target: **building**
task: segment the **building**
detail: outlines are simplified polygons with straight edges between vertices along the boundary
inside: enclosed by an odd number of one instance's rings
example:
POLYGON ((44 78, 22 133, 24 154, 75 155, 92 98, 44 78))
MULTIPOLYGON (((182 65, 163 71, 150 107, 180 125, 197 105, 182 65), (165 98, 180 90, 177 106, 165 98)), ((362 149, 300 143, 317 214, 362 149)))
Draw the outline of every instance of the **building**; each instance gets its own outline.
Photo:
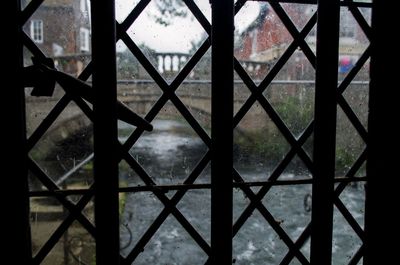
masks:
MULTIPOLYGON (((24 26, 24 31, 41 50, 46 56, 54 59, 57 67, 61 70, 74 75, 78 75, 82 70, 85 63, 90 58, 91 49, 90 36, 91 32, 90 28, 90 9, 88 0, 46 0, 29 19, 24 26)), ((28 1, 25 0, 25 6, 28 1)))
MULTIPOLYGON (((238 60, 244 62, 243 64, 249 72, 256 72, 252 75, 258 77, 264 76, 269 69, 283 53, 292 41, 293 39, 289 32, 269 4, 265 3, 260 3, 259 15, 250 25, 246 30, 242 32, 237 40, 235 55, 238 60)), ((339 55, 339 74, 346 74, 351 68, 366 48, 368 44, 368 40, 360 27, 353 17, 347 7, 342 7, 340 14, 340 35, 339 42, 340 46, 339 55)), ((313 69, 311 65, 305 57, 302 51, 298 50, 294 53, 294 58, 287 63, 292 67, 286 67, 286 77, 281 78, 286 80, 310 79, 313 69)), ((315 5, 305 5, 301 4, 295 5, 288 4, 282 5, 290 18, 300 32, 308 20, 316 10, 315 5)), ((316 28, 314 27, 305 39, 315 54, 316 40, 316 28)), ((360 9, 367 21, 370 21, 370 10, 364 10, 360 9)))

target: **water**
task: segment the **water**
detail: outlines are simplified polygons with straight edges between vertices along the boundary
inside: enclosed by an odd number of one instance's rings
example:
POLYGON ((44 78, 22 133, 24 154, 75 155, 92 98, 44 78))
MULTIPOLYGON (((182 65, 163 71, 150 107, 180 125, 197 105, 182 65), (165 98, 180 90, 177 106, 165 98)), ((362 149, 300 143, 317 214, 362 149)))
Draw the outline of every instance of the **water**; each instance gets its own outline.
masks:
MULTIPOLYGON (((176 207, 182 215, 168 215, 160 214, 165 207, 156 196, 149 192, 131 193, 127 195, 125 207, 121 222, 121 239, 122 255, 127 256, 156 219, 164 221, 157 230, 133 264, 204 264, 207 259, 207 255, 190 236, 177 219, 184 217, 196 230, 203 240, 210 244, 210 211, 211 203, 209 190, 192 190, 186 192, 176 207)), ((186 127, 177 121, 158 120, 154 122, 154 131, 143 135, 132 149, 131 153, 146 171, 155 183, 165 185, 182 183, 207 151, 206 145, 186 127)), ((278 264, 286 254, 288 250, 285 244, 267 222, 262 214, 255 209, 235 236, 233 242, 233 256, 235 264, 278 264)), ((299 185, 295 186, 276 186, 271 188, 262 201, 268 211, 286 232, 293 242, 297 239, 311 220, 311 213, 307 209, 307 199, 311 193, 311 185, 299 185)), ((333 264, 347 264, 362 243, 335 207, 334 218, 333 264)), ((340 198, 359 224, 363 227, 364 191, 363 187, 349 187, 345 189, 340 198)), ((251 202, 241 190, 235 189, 233 193, 233 213, 235 222, 251 202)), ((121 178, 130 185, 144 185, 143 181, 132 171, 127 170, 121 172, 121 178)), ((239 171, 246 176, 246 180, 250 179, 260 179, 260 174, 267 175, 267 172, 259 172, 244 165, 239 171)), ((202 173, 195 183, 209 183, 210 179, 209 166, 202 173)), ((309 241, 300 249, 304 256, 309 260, 309 241)), ((289 174, 284 174, 281 178, 291 179, 299 177, 308 177, 289 174)), ((173 198, 175 192, 167 192, 164 197, 173 198)), ((300 264, 295 257, 291 264, 300 264)), ((253 187, 253 192, 257 193, 260 188, 253 187)))

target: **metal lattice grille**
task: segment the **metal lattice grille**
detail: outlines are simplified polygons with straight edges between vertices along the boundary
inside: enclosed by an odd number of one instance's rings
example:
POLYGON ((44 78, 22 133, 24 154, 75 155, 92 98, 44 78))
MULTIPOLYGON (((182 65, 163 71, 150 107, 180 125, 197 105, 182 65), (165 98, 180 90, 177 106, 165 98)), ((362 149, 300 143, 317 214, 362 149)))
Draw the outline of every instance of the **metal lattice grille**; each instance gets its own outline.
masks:
MULTIPOLYGON (((285 2, 312 5, 317 9, 321 5, 314 1, 302 1, 266 1, 292 39, 262 80, 258 83, 254 81, 242 62, 233 56, 233 69, 249 92, 249 96, 243 102, 233 117, 233 131, 237 128, 244 118, 257 103, 290 147, 273 170, 260 181, 248 181, 238 169, 232 167, 232 187, 240 191, 249 201, 233 223, 227 222, 226 225, 232 225, 232 237, 237 236, 248 220, 255 212, 261 215, 287 248, 285 253, 278 264, 313 264, 313 246, 311 246, 311 261, 303 248, 312 236, 311 223, 299 228, 302 232, 294 239, 264 201, 274 186, 316 185, 318 179, 308 177, 292 180, 282 179, 281 176, 293 160, 297 157, 311 175, 318 175, 321 170, 321 165, 316 165, 305 148, 306 143, 313 136, 315 123, 312 119, 299 135, 291 130, 267 95, 277 76, 296 52, 300 51, 311 66, 318 72, 318 60, 314 48, 307 43, 307 37, 318 23, 317 12, 313 13, 303 27, 299 29, 283 6, 285 2)), ((151 124, 168 104, 172 105, 206 146, 207 150, 195 167, 189 172, 183 182, 171 185, 160 185, 134 156, 130 151, 141 138, 146 129, 138 127, 130 134, 126 141, 117 143, 118 162, 126 163, 145 185, 123 187, 119 187, 118 193, 132 193, 151 192, 160 203, 162 209, 125 255, 119 255, 120 264, 133 264, 168 218, 172 216, 203 252, 206 264, 212 264, 212 259, 222 260, 214 257, 213 234, 212 228, 211 243, 197 228, 178 206, 189 190, 204 190, 213 189, 214 182, 200 184, 196 182, 212 160, 213 139, 194 116, 177 91, 189 75, 206 55, 207 51, 213 48, 211 36, 214 28, 193 0, 183 0, 184 4, 203 28, 207 36, 183 67, 169 83, 152 63, 139 46, 128 34, 128 30, 152 1, 140 0, 121 24, 116 21, 116 42, 122 42, 136 59, 162 93, 143 118, 151 124), (175 193, 171 196, 167 196, 171 192, 175 193)), ((28 171, 45 189, 29 192, 29 198, 44 197, 55 198, 58 204, 62 206, 64 215, 32 258, 31 264, 42 264, 56 247, 73 224, 78 223, 92 238, 95 243, 99 232, 85 211, 92 202, 97 187, 92 183, 88 189, 64 189, 34 158, 31 151, 45 138, 46 134, 72 102, 91 124, 95 116, 91 102, 71 91, 67 84, 56 80, 64 92, 45 117, 27 139, 28 171), (71 196, 78 196, 77 200, 71 196)), ((353 255, 348 258, 347 264, 360 264, 365 253, 366 237, 363 224, 359 223, 340 197, 350 183, 365 183, 366 177, 357 175, 367 159, 366 149, 368 134, 366 127, 354 111, 344 94, 355 81, 356 76, 369 62, 372 49, 368 46, 359 57, 351 69, 337 86, 335 104, 358 134, 363 143, 364 149, 357 156, 343 177, 335 177, 330 180, 333 193, 332 204, 357 236, 360 243, 353 255)), ((359 8, 372 8, 372 3, 348 0, 336 2, 337 8, 346 8, 368 40, 372 42, 371 27, 361 12, 359 8)), ((20 13, 19 27, 22 29, 42 5, 44 0, 31 0, 20 13)), ((19 37, 27 51, 40 61, 45 61, 47 56, 25 32, 19 37)), ((72 175, 83 168, 94 157, 91 152, 83 162, 66 171, 61 178, 72 175)), ((82 70, 78 78, 88 84, 94 67, 92 60, 82 70)), ((234 14, 238 14, 247 1, 238 0, 234 6, 234 14)), ((213 69, 213 76, 220 75, 224 70, 213 69)), ((212 216, 211 227, 217 218, 224 219, 223 216, 212 216)), ((327 238, 330 242, 321 245, 332 245, 331 238, 327 238)), ((218 198, 212 198, 211 204, 215 203, 218 198)), ((232 246, 232 238, 226 244, 232 246)), ((321 100, 317 94, 315 101, 321 100)), ((317 25, 323 30, 324 25, 317 25)), ((315 108, 316 113, 322 109, 315 108)), ((316 224, 315 232, 319 229, 316 224)))

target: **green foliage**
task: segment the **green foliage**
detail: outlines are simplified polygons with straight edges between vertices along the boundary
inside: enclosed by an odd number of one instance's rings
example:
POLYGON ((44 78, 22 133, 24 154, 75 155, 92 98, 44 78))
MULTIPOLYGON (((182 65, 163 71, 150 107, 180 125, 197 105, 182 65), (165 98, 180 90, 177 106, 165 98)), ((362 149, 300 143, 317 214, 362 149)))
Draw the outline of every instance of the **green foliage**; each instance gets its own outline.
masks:
POLYGON ((293 134, 297 135, 305 129, 305 128, 310 122, 313 118, 313 111, 314 113, 313 107, 314 107, 313 103, 313 99, 309 96, 302 99, 296 95, 294 96, 288 96, 279 101, 274 104, 275 109, 281 118, 289 128, 293 134))

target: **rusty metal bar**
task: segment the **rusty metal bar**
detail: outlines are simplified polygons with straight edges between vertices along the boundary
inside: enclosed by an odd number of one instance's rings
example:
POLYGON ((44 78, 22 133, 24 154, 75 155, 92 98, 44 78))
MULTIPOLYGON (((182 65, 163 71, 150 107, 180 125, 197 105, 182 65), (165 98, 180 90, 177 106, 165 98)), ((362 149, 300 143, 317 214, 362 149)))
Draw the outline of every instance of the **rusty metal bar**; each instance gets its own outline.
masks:
POLYGON ((311 252, 310 259, 311 265, 331 264, 332 252, 333 203, 334 194, 335 158, 336 116, 337 103, 336 102, 338 58, 340 7, 340 0, 335 0, 329 1, 323 0, 319 0, 317 12, 318 17, 317 26, 316 90, 315 92, 314 147, 313 158, 314 166, 312 192, 311 247, 311 252))
POLYGON ((94 102, 93 106, 94 116, 93 132, 94 142, 94 167, 95 189, 95 220, 97 236, 96 241, 96 264, 102 265, 119 264, 119 211, 118 188, 118 149, 117 145, 118 139, 116 108, 117 93, 116 90, 116 48, 115 43, 116 37, 115 4, 114 0, 107 0, 103 1, 91 1, 92 19, 92 51, 93 73, 94 102))
POLYGON ((366 243, 365 248, 364 265, 389 264, 398 258, 398 244, 389 239, 393 237, 396 241, 395 231, 399 225, 393 209, 398 209, 398 186, 394 182, 398 175, 398 151, 400 147, 397 125, 398 117, 398 97, 394 96, 398 91, 397 79, 398 75, 398 67, 394 62, 399 62, 398 43, 388 40, 385 33, 394 26, 398 24, 398 12, 386 1, 375 1, 373 3, 372 16, 370 88, 369 102, 367 160, 367 169, 366 208, 365 223, 366 243))
POLYGON ((2 239, 4 249, 2 249, 2 260, 10 260, 14 263, 19 264, 30 264, 32 256, 31 250, 30 225, 29 210, 27 162, 26 134, 24 92, 23 81, 20 77, 23 64, 21 34, 22 30, 19 23, 20 15, 20 1, 6 1, 2 7, 4 11, 8 13, 7 17, 2 18, 3 25, 5 25, 7 40, 3 42, 3 51, 8 53, 3 59, 4 65, 1 76, 3 82, 1 110, 4 118, 3 122, 2 139, 7 141, 1 161, 3 173, 2 182, 2 186, 13 191, 2 196, 4 218, 1 219, 4 223, 4 231, 2 239), (9 171, 9 175, 3 174, 9 171), (6 86, 3 84, 10 84, 6 86))
POLYGON ((234 8, 233 1, 229 0, 216 0, 211 2, 212 12, 212 28, 211 32, 212 50, 212 99, 211 108, 212 112, 211 129, 211 197, 211 264, 227 265, 232 263, 232 195, 233 143, 233 58, 234 8))

